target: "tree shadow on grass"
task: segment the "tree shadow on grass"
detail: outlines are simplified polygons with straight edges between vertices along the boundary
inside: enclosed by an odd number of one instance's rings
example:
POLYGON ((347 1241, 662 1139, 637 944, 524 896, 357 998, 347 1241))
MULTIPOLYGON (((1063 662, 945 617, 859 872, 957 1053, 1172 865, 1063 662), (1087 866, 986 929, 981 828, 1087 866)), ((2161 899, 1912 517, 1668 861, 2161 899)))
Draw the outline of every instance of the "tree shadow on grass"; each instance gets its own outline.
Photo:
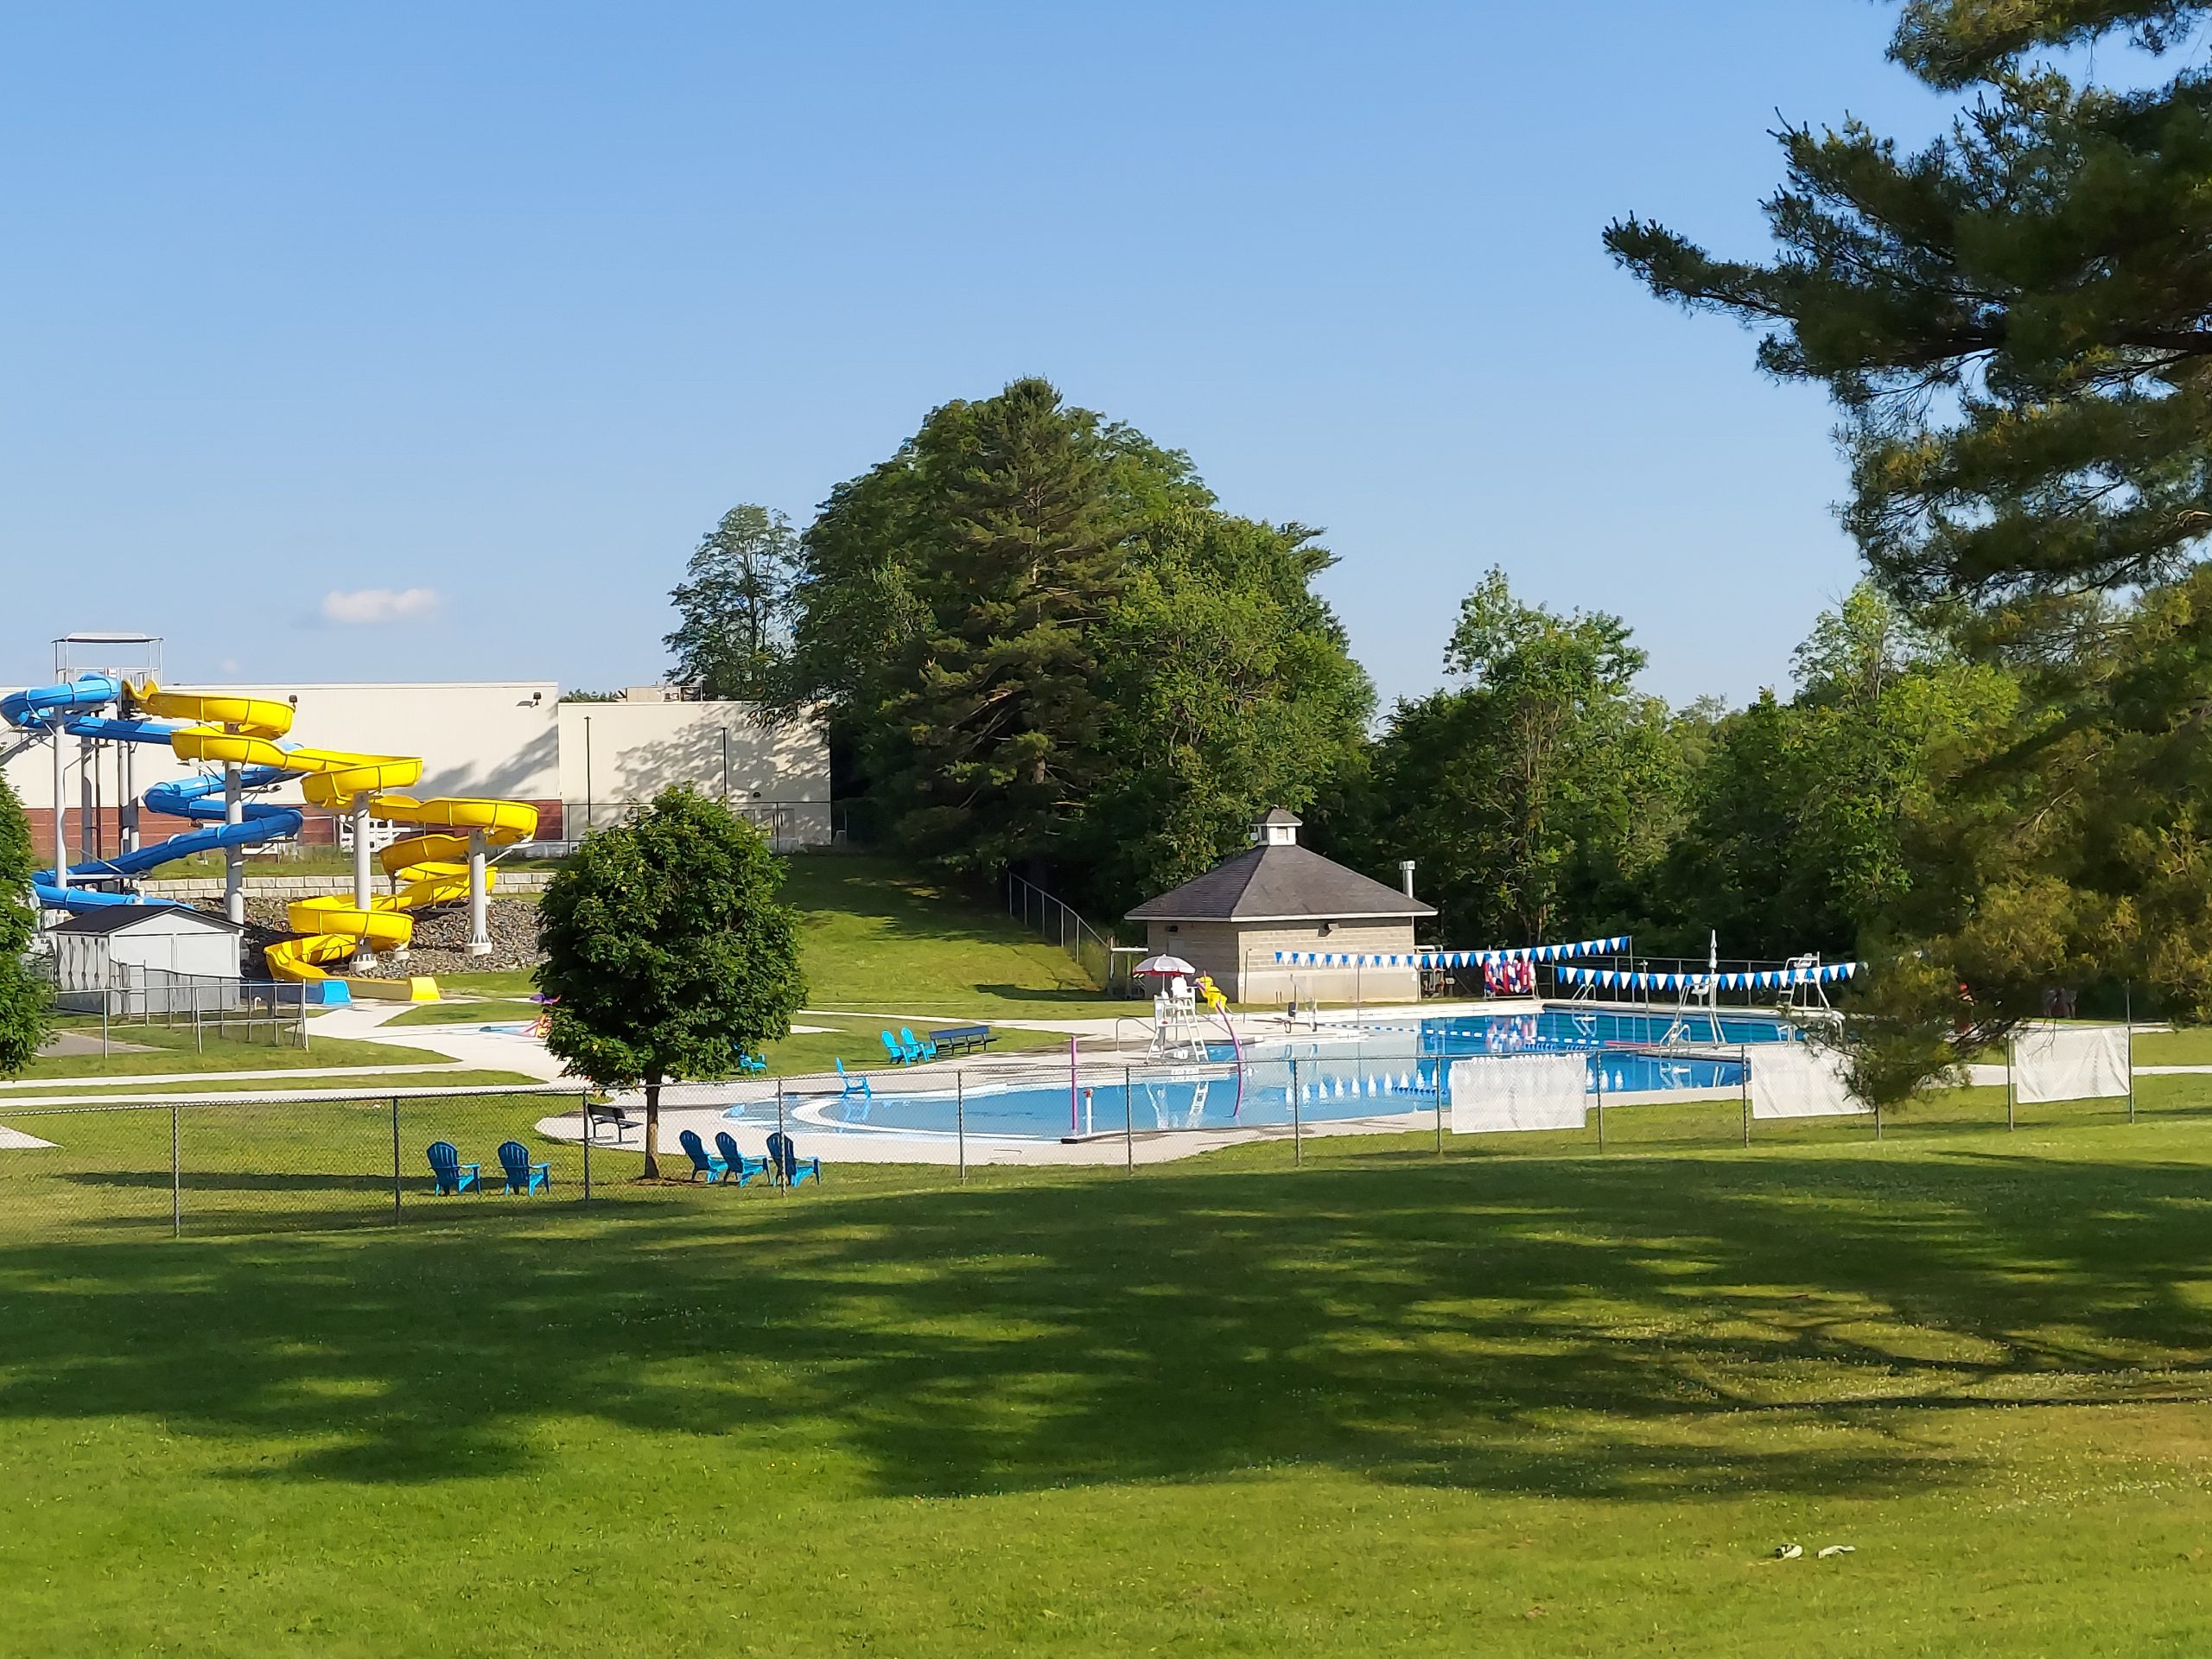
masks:
POLYGON ((252 1443, 253 1478, 421 1483, 527 1467, 545 1418, 700 1438, 702 1455, 834 1444, 855 1456, 877 1491, 931 1497, 1143 1479, 1187 1480, 1284 1462, 1349 1469, 1381 1480, 1495 1491, 1657 1497, 1699 1492, 1881 1493, 1956 1478, 1962 1465, 1923 1431, 1916 1410, 1990 1400, 2188 1399, 2212 1344, 2212 1312, 2183 1289, 2212 1265, 2202 1178, 2193 1166, 2071 1161, 1973 1152, 1904 1161, 1809 1158, 1471 1160, 1253 1173, 1199 1169, 899 1196, 708 1194, 593 1213, 514 1211, 497 1224, 193 1245, 52 1244, 0 1249, 0 1314, 9 1335, 0 1417, 149 1415, 177 1432, 252 1443))

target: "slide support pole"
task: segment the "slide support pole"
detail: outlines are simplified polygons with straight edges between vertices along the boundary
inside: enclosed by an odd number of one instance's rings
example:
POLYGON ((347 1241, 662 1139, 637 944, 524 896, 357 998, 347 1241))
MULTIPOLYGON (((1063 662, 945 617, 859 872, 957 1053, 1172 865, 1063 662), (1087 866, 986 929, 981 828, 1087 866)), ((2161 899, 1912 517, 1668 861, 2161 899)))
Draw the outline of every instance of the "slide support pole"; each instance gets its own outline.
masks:
MULTIPOLYGON (((243 887, 244 848, 234 843, 225 848, 225 914, 232 924, 243 925, 245 918, 243 887)), ((225 824, 233 827, 243 823, 243 795, 240 766, 235 761, 225 763, 225 824)))
POLYGON ((49 730, 54 751, 52 808, 54 868, 53 884, 66 892, 69 885, 69 861, 66 833, 66 756, 63 728, 59 714, 53 715, 49 730))
POLYGON ((128 741, 118 745, 119 834, 119 844, 122 851, 127 853, 137 851, 141 843, 140 804, 135 789, 135 746, 128 741))
MULTIPOLYGON (((365 791, 355 794, 351 800, 353 877, 353 900, 356 909, 366 912, 373 906, 373 891, 368 828, 372 796, 365 791)), ((358 943, 351 965, 357 972, 372 967, 374 953, 365 933, 358 943)))
POLYGON ((468 956, 491 955, 493 944, 488 933, 488 879, 486 836, 481 830, 471 830, 469 836, 468 873, 468 937, 464 949, 468 956))

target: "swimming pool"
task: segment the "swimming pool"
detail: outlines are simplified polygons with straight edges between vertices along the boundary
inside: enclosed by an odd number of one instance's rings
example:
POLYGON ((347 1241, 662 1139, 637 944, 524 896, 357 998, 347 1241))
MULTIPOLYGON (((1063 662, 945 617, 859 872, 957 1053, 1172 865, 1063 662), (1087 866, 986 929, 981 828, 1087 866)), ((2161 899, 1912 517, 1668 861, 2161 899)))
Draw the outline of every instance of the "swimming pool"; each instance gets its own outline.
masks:
MULTIPOLYGON (((1672 1016, 1553 1007, 1535 1014, 1451 1016, 1344 1028, 1314 1036, 1247 1044, 1241 1069, 1228 1044, 1211 1045, 1203 1063, 1118 1066, 1084 1065, 1073 1091, 1065 1072, 1044 1079, 991 1081, 989 1073, 970 1074, 958 1096, 950 1077, 931 1086, 808 1101, 798 1109, 800 1120, 819 1128, 951 1135, 963 1122, 969 1135, 1055 1140, 1071 1135, 1288 1124, 1295 1088, 1298 1116, 1308 1122, 1432 1111, 1452 1060, 1481 1054, 1586 1051, 1607 1093, 1628 1095, 1735 1088, 1744 1068, 1713 1051, 1791 1039, 1791 1027, 1775 1020, 1730 1015, 1680 1022, 1672 1016), (1664 1045, 1671 1033, 1681 1055, 1646 1052, 1631 1046, 1664 1045)), ((723 1116, 748 1122, 774 1122, 776 1108, 771 1101, 730 1108, 723 1116)))

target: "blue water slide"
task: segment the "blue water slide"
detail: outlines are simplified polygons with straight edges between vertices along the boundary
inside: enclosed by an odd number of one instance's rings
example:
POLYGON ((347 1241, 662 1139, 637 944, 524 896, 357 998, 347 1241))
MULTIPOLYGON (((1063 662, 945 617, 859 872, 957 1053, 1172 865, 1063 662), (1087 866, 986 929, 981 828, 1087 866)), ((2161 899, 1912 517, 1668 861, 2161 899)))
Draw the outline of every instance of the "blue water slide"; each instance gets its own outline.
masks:
MULTIPOLYGON (((194 854, 253 845, 300 833, 305 816, 296 808, 253 802, 242 804, 243 823, 227 823, 224 779, 205 775, 156 785, 143 793, 143 804, 152 811, 208 825, 117 856, 72 866, 73 879, 130 879, 194 854)), ((63 684, 28 690, 0 699, 0 717, 16 728, 54 736, 58 733, 103 741, 124 741, 166 745, 181 723, 100 717, 98 712, 121 700, 122 683, 111 676, 87 674, 63 684)), ((51 868, 34 873, 33 891, 41 905, 74 911, 131 905, 161 905, 169 901, 54 883, 51 868)), ((302 775, 279 766, 244 767, 239 782, 246 791, 270 787, 302 775)))

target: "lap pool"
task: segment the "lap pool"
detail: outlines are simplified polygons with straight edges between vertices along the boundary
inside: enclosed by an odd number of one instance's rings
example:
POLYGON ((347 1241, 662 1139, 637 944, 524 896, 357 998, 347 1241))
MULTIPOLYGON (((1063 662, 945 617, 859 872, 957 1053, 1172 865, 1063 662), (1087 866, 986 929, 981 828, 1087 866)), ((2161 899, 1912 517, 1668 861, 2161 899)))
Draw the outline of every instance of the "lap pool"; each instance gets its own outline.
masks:
MULTIPOLYGON (((1758 1016, 1640 1014, 1567 1007, 1511 1015, 1461 1015, 1341 1027, 1308 1038, 1248 1042, 1241 1068, 1227 1043, 1211 1045, 1203 1063, 1135 1062, 1128 1067, 1085 1061, 1072 1092, 1065 1071, 1024 1078, 982 1070, 969 1074, 958 1099, 950 1076, 897 1090, 878 1087, 873 1096, 814 1097, 795 1108, 798 1121, 818 1128, 951 1135, 962 1121, 969 1135, 1043 1140, 1120 1131, 1265 1127, 1290 1123, 1294 1088, 1298 1116, 1308 1122, 1432 1111, 1452 1060, 1478 1055, 1537 1052, 1583 1052, 1609 1095, 1735 1088, 1744 1068, 1715 1051, 1790 1040, 1795 1033, 1786 1023, 1758 1016), (1678 1046, 1680 1055, 1652 1051, 1678 1046)), ((777 1108, 769 1102, 732 1107, 723 1116, 748 1123, 774 1122, 777 1108)))

